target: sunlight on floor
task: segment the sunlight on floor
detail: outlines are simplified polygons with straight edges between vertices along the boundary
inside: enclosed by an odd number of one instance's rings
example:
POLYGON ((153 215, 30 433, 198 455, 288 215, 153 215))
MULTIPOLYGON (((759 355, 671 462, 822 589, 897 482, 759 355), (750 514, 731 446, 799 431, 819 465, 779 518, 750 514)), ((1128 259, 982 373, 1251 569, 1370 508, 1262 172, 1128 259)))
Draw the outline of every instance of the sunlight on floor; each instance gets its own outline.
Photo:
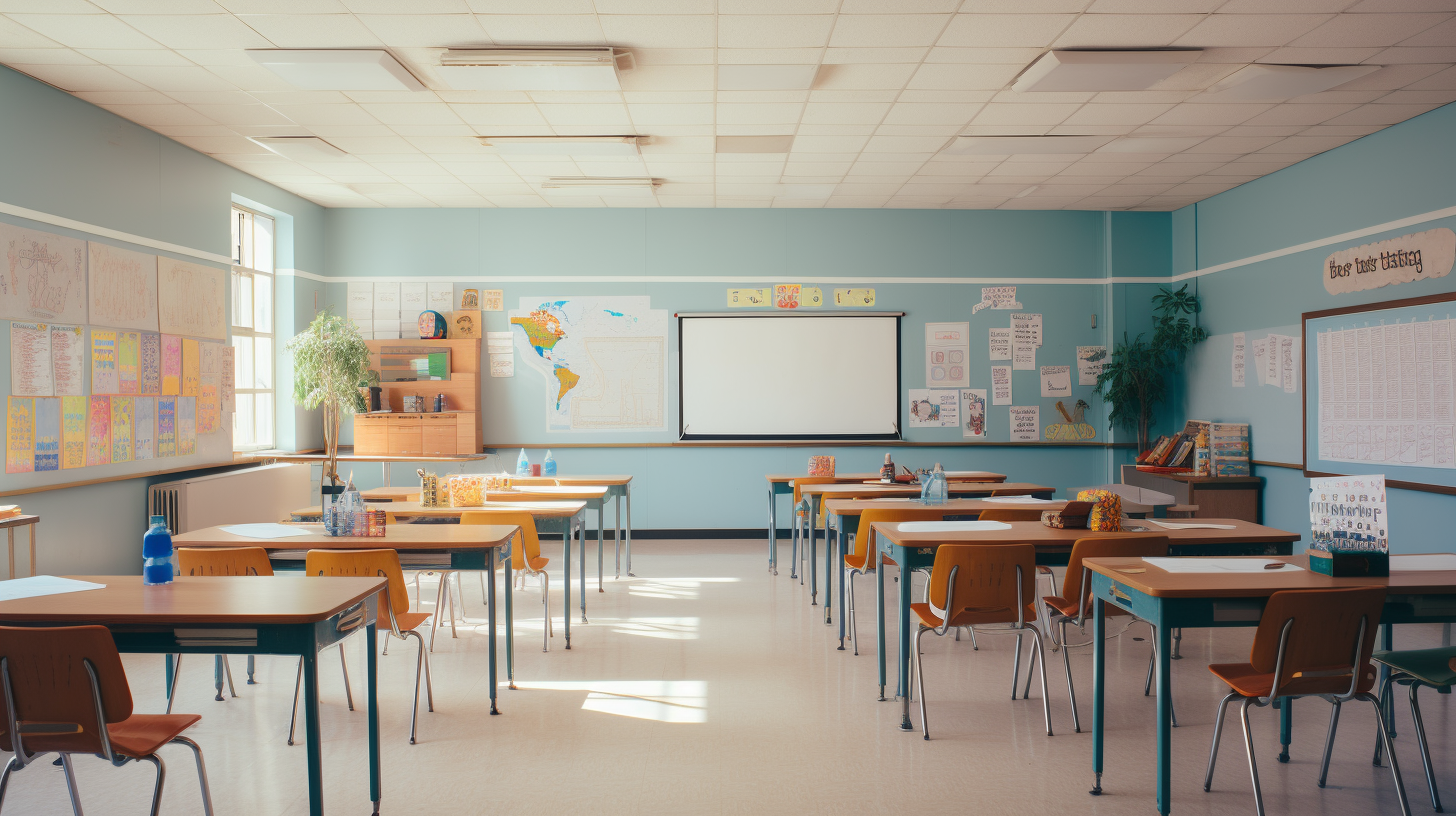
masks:
POLYGON ((700 597, 698 590, 703 584, 724 583, 738 583, 741 579, 724 577, 693 578, 674 578, 640 579, 633 580, 628 589, 629 593, 634 596, 667 599, 696 599, 700 597))
POLYGON ((600 618, 592 620, 594 624, 609 626, 615 633, 676 640, 695 640, 699 638, 700 619, 696 617, 675 618, 671 617, 634 617, 625 619, 600 618))
POLYGON ((706 723, 706 681, 517 681, 517 688, 524 689, 575 691, 588 691, 587 697, 581 707, 585 710, 668 723, 706 723))

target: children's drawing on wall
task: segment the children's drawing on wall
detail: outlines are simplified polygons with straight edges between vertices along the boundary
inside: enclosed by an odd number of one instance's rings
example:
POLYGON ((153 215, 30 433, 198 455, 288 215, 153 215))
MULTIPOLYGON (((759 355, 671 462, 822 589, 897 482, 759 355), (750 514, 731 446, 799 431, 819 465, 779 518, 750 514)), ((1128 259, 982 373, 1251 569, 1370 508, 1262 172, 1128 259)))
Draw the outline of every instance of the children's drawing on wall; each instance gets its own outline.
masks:
POLYGON ((1011 310, 1024 308, 1022 304, 1016 299, 1016 286, 998 286, 994 287, 983 287, 981 291, 981 301, 973 306, 971 313, 975 314, 987 308, 995 310, 1011 310))
POLYGON ((986 391, 982 389, 965 389, 960 391, 961 399, 961 426, 963 438, 972 439, 984 438, 986 433, 986 391))
POLYGON ((959 425, 959 391, 950 389, 913 389, 909 391, 910 398, 909 411, 911 427, 955 427, 959 425))
POLYGON ((779 284, 774 286, 774 301, 776 308, 785 309, 795 309, 800 307, 801 284, 779 284))
POLYGON ((1059 400, 1055 406, 1064 422, 1048 424, 1044 429, 1045 441, 1090 441, 1096 437, 1096 427, 1085 421, 1085 413, 1090 406, 1084 400, 1078 399, 1074 405, 1072 412, 1068 412, 1063 402, 1059 400))
POLYGON ((1077 346, 1078 386, 1095 386, 1104 366, 1108 353, 1105 346, 1077 346))

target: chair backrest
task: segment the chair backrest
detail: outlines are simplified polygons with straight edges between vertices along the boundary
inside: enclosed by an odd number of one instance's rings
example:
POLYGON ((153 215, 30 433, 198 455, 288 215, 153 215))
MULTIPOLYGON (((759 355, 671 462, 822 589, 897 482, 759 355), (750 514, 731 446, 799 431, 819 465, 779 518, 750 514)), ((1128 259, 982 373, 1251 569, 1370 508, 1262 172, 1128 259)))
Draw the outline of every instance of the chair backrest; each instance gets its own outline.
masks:
POLYGON ((801 477, 796 477, 793 481, 793 501, 796 508, 802 499, 801 488, 804 486, 818 484, 828 484, 835 483, 839 481, 836 477, 828 476, 805 476, 801 477))
MULTIPOLYGON (((945 514, 944 510, 936 507, 916 508, 867 508, 861 513, 857 531, 854 537, 854 553, 857 558, 874 551, 873 541, 875 536, 872 525, 876 523, 896 523, 908 521, 942 520, 945 514)), ((868 568, 876 568, 876 562, 872 560, 865 563, 868 568)))
POLYGON ((409 600, 398 552, 389 549, 315 550, 307 551, 305 566, 307 576, 342 577, 387 577, 387 582, 385 602, 379 605, 377 617, 378 624, 392 629, 390 610, 396 616, 409 610, 409 600))
POLYGON ((1347 693, 1370 672, 1369 662, 1386 595, 1385 587, 1362 587, 1280 591, 1270 596, 1255 634, 1249 662, 1262 674, 1278 672, 1272 693, 1347 693))
POLYGON ((247 575, 270 576, 274 574, 266 549, 255 547, 231 547, 227 548, 177 548, 176 553, 181 574, 191 576, 243 576, 247 575))
POLYGON ((1003 522, 1026 521, 1040 521, 1042 511, 1035 508, 992 508, 981 511, 978 518, 983 521, 998 521, 1003 522))
POLYGON ((1034 619, 1035 611, 1031 608, 1034 598, 1035 566, 1035 546, 1029 543, 1017 544, 942 544, 936 550, 926 599, 951 626, 1020 622, 1034 619), (955 577, 952 597, 946 598, 953 570, 955 577))
POLYGON ((540 557, 540 545, 534 517, 529 512, 520 510, 480 510, 463 512, 460 519, 460 524, 487 525, 518 525, 520 529, 521 546, 512 548, 512 569, 519 570, 525 569, 529 559, 540 557))
MULTIPOLYGON (((1078 539, 1074 543, 1063 580, 1062 597, 1068 601, 1081 600, 1083 614, 1091 611, 1093 598, 1090 589, 1090 580, 1083 566, 1084 559, 1103 557, 1113 558, 1154 557, 1167 557, 1171 543, 1166 535, 1104 535, 1078 539)), ((1109 614, 1116 608, 1109 605, 1109 614)))
POLYGON ((4 667, 5 694, 0 695, 0 750, 15 751, 13 732, 16 721, 22 723, 21 746, 29 754, 60 750, 72 752, 106 754, 87 663, 94 669, 106 723, 117 723, 132 716, 133 702, 122 663, 110 632, 102 625, 46 628, 0 627, 0 658, 4 667))

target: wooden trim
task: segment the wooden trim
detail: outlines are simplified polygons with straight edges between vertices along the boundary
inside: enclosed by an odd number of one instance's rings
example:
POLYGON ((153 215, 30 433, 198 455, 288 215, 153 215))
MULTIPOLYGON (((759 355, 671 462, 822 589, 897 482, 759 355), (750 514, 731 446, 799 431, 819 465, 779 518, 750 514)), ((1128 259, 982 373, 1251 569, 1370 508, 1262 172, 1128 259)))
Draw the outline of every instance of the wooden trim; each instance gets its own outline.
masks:
POLYGON ((94 479, 38 486, 0 492, 0 497, 18 496, 64 489, 91 486, 100 484, 146 478, 190 471, 207 470, 236 467, 254 463, 254 461, 233 459, 228 461, 199 464, 182 467, 116 475, 94 479))
POLYGON ((1256 466, 1272 467, 1296 470, 1303 470, 1303 465, 1298 463, 1288 463, 1271 461, 1257 460, 1252 460, 1252 464, 1256 466))

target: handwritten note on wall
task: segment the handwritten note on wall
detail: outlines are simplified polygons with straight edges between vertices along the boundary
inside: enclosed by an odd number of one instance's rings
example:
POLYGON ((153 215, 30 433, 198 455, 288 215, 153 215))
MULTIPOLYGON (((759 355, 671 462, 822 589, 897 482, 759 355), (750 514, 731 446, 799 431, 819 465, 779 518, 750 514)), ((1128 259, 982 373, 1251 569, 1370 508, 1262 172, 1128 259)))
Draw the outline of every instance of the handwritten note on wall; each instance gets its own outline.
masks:
POLYGON ((4 254, 3 274, 0 278, 0 317, 34 321, 84 323, 87 319, 86 278, 86 242, 10 224, 0 224, 0 249, 4 254))
POLYGON ((226 339, 227 323, 225 311, 226 273, 221 269, 169 258, 160 258, 158 268, 158 312, 161 331, 165 333, 220 340, 226 339))
POLYGON ((117 331, 92 328, 91 333, 91 394, 107 395, 119 393, 119 376, 117 366, 117 331))
POLYGON ((83 328, 79 325, 65 325, 51 324, 50 329, 50 348, 55 396, 79 396, 85 394, 85 372, 87 351, 83 328))
POLYGON ((156 331, 158 327, 157 257, 95 242, 89 242, 89 273, 88 290, 90 323, 106 327, 156 331))
POLYGON ((51 333, 47 324, 14 321, 10 323, 11 394, 15 396, 51 396, 54 392, 51 359, 51 333))

